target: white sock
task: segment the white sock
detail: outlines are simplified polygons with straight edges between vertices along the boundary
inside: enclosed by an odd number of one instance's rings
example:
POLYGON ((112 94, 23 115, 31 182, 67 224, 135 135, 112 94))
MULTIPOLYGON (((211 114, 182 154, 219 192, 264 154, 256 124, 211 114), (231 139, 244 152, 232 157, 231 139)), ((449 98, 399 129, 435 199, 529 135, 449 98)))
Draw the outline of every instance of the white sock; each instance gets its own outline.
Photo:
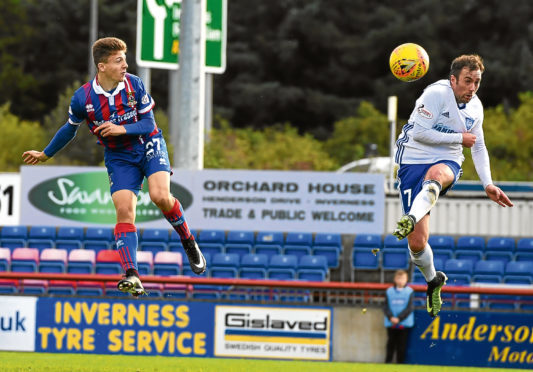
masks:
POLYGON ((409 248, 410 255, 413 263, 417 266, 424 276, 427 282, 431 281, 436 275, 436 271, 434 266, 433 257, 433 253, 431 247, 427 243, 423 250, 419 252, 412 252, 409 248))
POLYGON ((440 192, 442 188, 441 184, 435 180, 426 180, 422 185, 422 190, 418 193, 413 201, 409 214, 415 217, 417 223, 431 210, 431 209, 436 203, 440 192))

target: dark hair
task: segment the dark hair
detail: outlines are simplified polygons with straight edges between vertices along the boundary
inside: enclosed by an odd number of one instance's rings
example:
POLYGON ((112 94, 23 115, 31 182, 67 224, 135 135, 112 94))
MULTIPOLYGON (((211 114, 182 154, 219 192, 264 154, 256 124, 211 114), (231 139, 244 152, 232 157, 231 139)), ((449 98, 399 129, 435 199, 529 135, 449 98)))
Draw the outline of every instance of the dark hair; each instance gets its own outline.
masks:
POLYGON ((407 271, 402 269, 399 269, 395 271, 394 276, 395 277, 400 275, 404 275, 409 276, 407 271))
POLYGON ((451 64, 450 72, 450 76, 455 76, 457 80, 463 68, 467 67, 471 71, 479 69, 482 74, 484 71, 483 59, 479 55, 473 54, 471 55, 462 55, 454 59, 451 64))
POLYGON ((120 39, 113 37, 108 37, 99 39, 93 44, 92 49, 93 60, 96 66, 101 62, 106 62, 109 56, 114 53, 118 51, 122 51, 127 52, 127 47, 125 42, 120 39))

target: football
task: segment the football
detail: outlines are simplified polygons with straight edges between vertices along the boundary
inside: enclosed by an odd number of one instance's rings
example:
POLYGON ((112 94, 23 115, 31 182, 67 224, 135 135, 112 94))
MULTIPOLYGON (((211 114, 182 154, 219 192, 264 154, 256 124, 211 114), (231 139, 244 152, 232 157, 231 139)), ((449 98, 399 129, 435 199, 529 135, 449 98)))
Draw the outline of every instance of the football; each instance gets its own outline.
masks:
POLYGON ((429 57, 426 51, 420 45, 413 43, 405 43, 395 48, 391 53, 389 62, 391 71, 395 77, 402 81, 409 82, 417 80, 423 77, 427 72, 429 68, 429 57))

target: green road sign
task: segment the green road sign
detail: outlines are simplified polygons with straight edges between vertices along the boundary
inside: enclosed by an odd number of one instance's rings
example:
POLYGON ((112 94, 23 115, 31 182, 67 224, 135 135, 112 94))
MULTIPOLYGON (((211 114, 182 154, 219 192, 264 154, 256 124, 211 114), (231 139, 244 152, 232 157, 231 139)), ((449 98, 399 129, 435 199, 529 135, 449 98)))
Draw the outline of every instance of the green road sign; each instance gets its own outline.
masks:
MULTIPOLYGON (((137 9, 137 64, 142 67, 166 69, 177 69, 179 58, 179 42, 180 24, 181 0, 138 0, 137 9)), ((207 11, 206 16, 206 58, 205 71, 211 73, 223 73, 225 69, 226 59, 227 0, 206 0, 207 11)))

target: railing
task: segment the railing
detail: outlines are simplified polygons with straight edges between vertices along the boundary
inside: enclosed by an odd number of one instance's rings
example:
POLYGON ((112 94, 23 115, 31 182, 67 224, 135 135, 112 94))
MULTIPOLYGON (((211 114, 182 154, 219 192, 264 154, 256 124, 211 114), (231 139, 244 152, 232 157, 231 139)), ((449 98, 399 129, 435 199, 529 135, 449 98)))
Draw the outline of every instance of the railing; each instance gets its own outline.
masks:
MULTIPOLYGON (((298 302, 307 302, 314 305, 379 305, 383 303, 384 292, 391 284, 387 283, 353 282, 321 282, 245 279, 199 278, 184 276, 169 277, 165 276, 142 276, 143 283, 152 283, 182 285, 187 298, 192 298, 191 294, 196 290, 204 293, 215 292, 223 294, 225 299, 231 299, 231 295, 237 295, 245 293, 254 301, 279 303, 288 302, 282 298, 298 296, 298 302)), ((462 303, 469 302, 471 307, 475 308, 480 307, 484 300, 480 299, 480 295, 500 295, 505 297, 501 299, 495 298, 490 300, 496 303, 514 303, 531 305, 527 311, 533 311, 533 286, 492 286, 488 287, 466 286, 451 286, 447 285, 441 290, 445 293, 450 293, 452 297, 444 300, 450 302, 453 307, 462 303), (464 299, 464 294, 471 294, 469 298, 464 299), (521 296, 510 300, 509 296, 521 296)), ((28 273, 16 272, 0 272, 0 279, 20 280, 25 279, 44 280, 106 282, 117 282, 122 277, 118 275, 86 274, 28 273)), ((425 292, 427 286, 416 284, 409 284, 417 292, 425 292)), ((20 281, 18 285, 24 287, 24 281, 20 281)))

